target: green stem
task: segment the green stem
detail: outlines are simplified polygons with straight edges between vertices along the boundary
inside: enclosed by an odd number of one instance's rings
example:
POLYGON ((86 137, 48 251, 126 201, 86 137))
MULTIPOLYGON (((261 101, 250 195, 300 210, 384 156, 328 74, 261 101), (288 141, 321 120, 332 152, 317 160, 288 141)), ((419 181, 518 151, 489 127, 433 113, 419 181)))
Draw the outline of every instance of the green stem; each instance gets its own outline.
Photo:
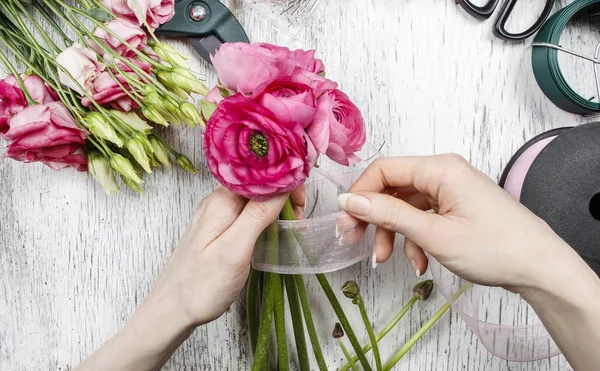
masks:
POLYGON ((317 278, 336 314, 340 323, 341 324, 359 359, 365 371, 373 371, 367 360, 365 355, 351 326, 336 296, 324 274, 316 274, 317 278))
POLYGON ((426 322, 407 342, 386 364, 383 369, 385 371, 391 370, 396 364, 421 338, 446 312, 450 308, 452 303, 458 299, 471 285, 470 283, 466 283, 453 295, 451 299, 444 304, 434 315, 431 319, 426 322))
POLYGON ((17 0, 15 3, 19 8, 21 12, 25 14, 49 47, 53 49, 56 53, 60 53, 61 50, 48 35, 47 31, 44 30, 29 11, 22 6, 17 0))
POLYGON ((37 104, 32 98, 27 90, 24 85, 24 83, 19 74, 3 52, 0 49, 0 60, 5 66, 14 76, 20 89, 23 93, 28 105, 29 106, 37 104))
POLYGON ((382 369, 381 357, 380 355, 378 346, 371 322, 368 317, 367 312, 362 297, 359 293, 356 297, 358 306, 370 340, 372 346, 376 364, 377 371, 381 371, 382 369))
POLYGON ((296 283, 293 275, 283 275, 291 314, 294 332, 296 347, 298 355, 300 368, 301 371, 310 371, 310 366, 307 347, 305 338, 303 321, 296 283))
MULTIPOLYGON (((390 332, 395 326, 405 315, 419 299, 419 295, 414 295, 406 305, 402 309, 384 328, 381 332, 376 335, 376 341, 378 342, 390 332)), ((371 343, 367 343, 362 349, 365 354, 372 349, 371 343)), ((347 371, 351 367, 351 363, 347 363, 338 370, 340 371, 347 371)), ((354 362, 358 361, 358 356, 353 356, 352 361, 354 362)))
POLYGON ((322 351, 318 338, 311 311, 302 275, 295 275, 300 301, 308 333, 317 363, 320 371, 327 371, 327 366, 322 351))
POLYGON ((253 353, 255 352, 257 343, 258 331, 258 320, 259 322, 257 303, 259 282, 261 273, 257 270, 251 269, 250 275, 247 286, 247 294, 246 298, 247 306, 247 317, 252 349, 253 353))
MULTIPOLYGON (((261 315, 256 350, 254 354, 254 359, 252 371, 264 371, 268 369, 268 353, 270 341, 274 306, 275 301, 274 298, 277 281, 280 279, 278 275, 273 273, 265 273, 265 281, 261 309, 261 315)), ((278 246, 278 227, 277 223, 272 223, 267 229, 267 244, 270 249, 276 250, 278 246)))
POLYGON ((282 276, 277 274, 277 284, 275 288, 275 303, 274 307, 275 325, 277 344, 278 359, 279 371, 289 371, 289 361, 286 337, 285 320, 285 305, 283 289, 282 276))
POLYGON ((65 46, 73 45, 73 40, 70 39, 54 19, 50 15, 46 9, 37 2, 34 2, 34 6, 45 20, 49 23, 52 28, 60 35, 65 46))
POLYGON ((338 338, 337 340, 340 347, 345 356, 348 361, 349 367, 353 367, 351 368, 355 371, 358 371, 358 369, 355 363, 355 361, 350 355, 341 338, 338 338))

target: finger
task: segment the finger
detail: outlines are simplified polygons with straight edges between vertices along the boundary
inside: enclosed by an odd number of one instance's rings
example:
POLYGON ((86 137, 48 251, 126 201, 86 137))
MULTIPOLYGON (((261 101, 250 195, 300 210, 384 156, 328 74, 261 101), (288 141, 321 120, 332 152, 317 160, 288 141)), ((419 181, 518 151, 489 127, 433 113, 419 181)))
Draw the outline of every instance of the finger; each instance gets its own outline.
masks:
POLYGON ((386 229, 400 233, 421 245, 427 244, 429 242, 432 230, 440 222, 439 215, 425 212, 414 207, 404 201, 391 196, 381 194, 372 192, 360 192, 355 194, 349 193, 340 195, 338 199, 339 205, 342 209, 359 219, 386 229))
POLYGON ((248 201, 243 197, 233 193, 224 187, 219 187, 200 202, 192 219, 188 227, 184 238, 195 238, 195 244, 201 245, 204 248, 230 227, 236 220, 246 205, 248 201))
POLYGON ((396 232, 377 227, 375 233, 375 257, 374 261, 377 263, 385 262, 389 259, 393 252, 395 238, 396 232))
POLYGON ((408 187, 412 186, 418 191, 432 196, 437 199, 440 186, 447 178, 449 173, 455 175, 464 170, 471 168, 467 161, 463 158, 457 155, 438 155, 436 156, 410 157, 386 157, 375 160, 363 173, 350 189, 350 193, 361 191, 379 192, 385 188, 394 187, 408 187))
POLYGON ((415 242, 408 238, 405 238, 404 245, 404 251, 405 255, 411 264, 415 273, 418 278, 427 270, 428 260, 424 252, 415 242))
POLYGON ((276 220, 282 209, 289 195, 283 194, 262 202, 254 201, 249 201, 237 219, 219 238, 227 246, 231 246, 229 251, 233 254, 238 249, 242 249, 244 256, 249 260, 251 254, 257 239, 262 232, 272 223, 276 220))
POLYGON ((306 192, 305 187, 303 184, 302 186, 295 190, 291 192, 290 197, 293 206, 296 207, 304 208, 306 203, 306 192))

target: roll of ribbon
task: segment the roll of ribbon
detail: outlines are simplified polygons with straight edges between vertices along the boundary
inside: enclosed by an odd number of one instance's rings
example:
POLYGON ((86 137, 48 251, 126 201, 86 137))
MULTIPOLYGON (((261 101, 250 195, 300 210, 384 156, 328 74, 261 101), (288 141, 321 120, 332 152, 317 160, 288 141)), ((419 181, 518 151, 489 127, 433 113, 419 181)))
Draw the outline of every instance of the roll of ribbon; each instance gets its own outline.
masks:
POLYGON ((573 113, 584 115, 594 114, 600 112, 600 104, 591 101, 581 96, 571 88, 561 72, 558 59, 558 52, 563 51, 589 60, 596 64, 598 56, 592 57, 587 57, 579 53, 564 49, 559 45, 562 32, 568 23, 577 15, 596 14, 600 13, 600 0, 577 0, 551 16, 541 29, 535 38, 533 43, 532 60, 533 71, 538 84, 543 92, 555 105, 564 110, 573 113))

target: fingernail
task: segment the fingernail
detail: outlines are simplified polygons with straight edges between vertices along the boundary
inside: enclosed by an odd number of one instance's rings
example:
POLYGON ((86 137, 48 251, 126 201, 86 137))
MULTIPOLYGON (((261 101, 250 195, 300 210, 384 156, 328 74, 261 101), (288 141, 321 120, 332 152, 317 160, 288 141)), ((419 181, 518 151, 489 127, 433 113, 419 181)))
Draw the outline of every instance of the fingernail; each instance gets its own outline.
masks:
POLYGON ((370 205, 370 200, 363 196, 345 193, 338 197, 338 201, 339 207, 345 210, 350 213, 357 215, 366 215, 369 213, 370 205))
POLYGON ((340 232, 338 224, 336 222, 335 231, 335 235, 336 239, 339 239, 340 235, 341 237, 341 232, 340 232))
POLYGON ((374 252, 372 256, 372 267, 374 270, 377 266, 377 261, 376 252, 374 252))
POLYGON ((417 278, 419 278, 421 275, 420 269, 418 267, 416 261, 412 260, 411 259, 411 264, 415 273, 417 278))

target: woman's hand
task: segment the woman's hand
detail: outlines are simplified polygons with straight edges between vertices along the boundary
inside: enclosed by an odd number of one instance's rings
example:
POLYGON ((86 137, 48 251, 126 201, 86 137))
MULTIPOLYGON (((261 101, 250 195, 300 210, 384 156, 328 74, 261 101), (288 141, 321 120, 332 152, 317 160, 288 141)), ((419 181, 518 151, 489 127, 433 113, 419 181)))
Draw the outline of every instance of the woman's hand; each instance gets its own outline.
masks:
POLYGON ((122 330, 79 366, 75 370, 82 371, 94 370, 133 371, 158 370, 196 327, 215 319, 224 313, 240 293, 249 274, 251 257, 257 238, 264 229, 278 217, 288 195, 282 195, 265 202, 248 201, 224 188, 219 188, 200 203, 185 233, 168 262, 161 272, 153 288, 122 330))
POLYGON ((384 158, 374 162, 362 175, 347 194, 341 195, 339 201, 341 208, 360 220, 377 225, 375 250, 378 261, 385 261, 391 256, 396 231, 405 235, 404 251, 419 276, 427 268, 427 259, 423 251, 428 252, 447 268, 462 277, 476 283, 506 287, 521 294, 533 307, 575 370, 600 370, 600 354, 596 348, 600 341, 600 280, 575 251, 556 235, 548 225, 516 201, 487 177, 475 169, 462 158, 453 154, 428 157, 384 158), (432 209, 435 213, 425 212, 432 209))

